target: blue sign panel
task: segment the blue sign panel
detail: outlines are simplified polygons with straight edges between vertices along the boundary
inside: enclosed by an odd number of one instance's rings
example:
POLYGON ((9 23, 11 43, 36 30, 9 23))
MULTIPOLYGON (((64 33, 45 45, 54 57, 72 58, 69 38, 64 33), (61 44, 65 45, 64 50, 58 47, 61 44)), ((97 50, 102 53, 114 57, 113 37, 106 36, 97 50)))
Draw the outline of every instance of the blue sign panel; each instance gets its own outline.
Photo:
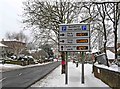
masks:
POLYGON ((82 30, 87 30, 87 26, 85 25, 83 25, 82 28, 82 30))
POLYGON ((66 32, 67 28, 66 26, 62 26, 62 32, 66 32))

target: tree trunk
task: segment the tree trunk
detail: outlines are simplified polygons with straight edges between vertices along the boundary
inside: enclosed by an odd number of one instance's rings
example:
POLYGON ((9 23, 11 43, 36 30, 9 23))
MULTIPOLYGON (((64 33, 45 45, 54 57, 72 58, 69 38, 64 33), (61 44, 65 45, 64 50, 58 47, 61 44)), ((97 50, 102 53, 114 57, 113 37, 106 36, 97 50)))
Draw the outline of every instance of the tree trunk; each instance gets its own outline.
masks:
POLYGON ((109 61, 107 57, 106 51, 106 47, 107 39, 106 32, 105 23, 103 19, 103 23, 104 33, 104 41, 105 39, 104 48, 105 55, 106 57, 107 64, 108 68, 109 66, 108 60, 109 61))
POLYGON ((115 46, 115 59, 117 59, 117 31, 114 32, 115 36, 115 44, 114 42, 115 46))
POLYGON ((115 44, 114 42, 115 46, 115 59, 117 59, 117 15, 118 11, 117 13, 118 5, 117 3, 115 6, 114 4, 114 11, 115 9, 114 16, 114 22, 115 20, 114 25, 114 30, 115 40, 115 44))

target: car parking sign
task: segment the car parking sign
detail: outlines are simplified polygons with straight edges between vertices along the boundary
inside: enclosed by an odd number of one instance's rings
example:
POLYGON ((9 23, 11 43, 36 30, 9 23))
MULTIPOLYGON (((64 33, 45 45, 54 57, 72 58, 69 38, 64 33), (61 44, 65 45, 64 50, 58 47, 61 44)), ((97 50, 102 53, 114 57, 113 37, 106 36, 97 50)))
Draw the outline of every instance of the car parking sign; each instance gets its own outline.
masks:
POLYGON ((83 25, 82 28, 82 30, 87 30, 87 26, 85 25, 83 25))
POLYGON ((60 24, 60 28, 59 35, 58 40, 59 38, 59 51, 90 51, 90 24, 85 24, 86 23, 82 24, 60 24))
POLYGON ((66 26, 62 26, 62 32, 66 32, 67 28, 66 26))

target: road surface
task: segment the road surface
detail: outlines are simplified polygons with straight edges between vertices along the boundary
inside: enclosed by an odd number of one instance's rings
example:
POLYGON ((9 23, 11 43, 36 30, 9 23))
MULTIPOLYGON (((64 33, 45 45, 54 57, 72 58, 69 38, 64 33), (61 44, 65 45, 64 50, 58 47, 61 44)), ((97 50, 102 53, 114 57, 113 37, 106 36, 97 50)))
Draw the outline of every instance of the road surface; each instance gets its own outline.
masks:
POLYGON ((3 89, 7 87, 9 87, 18 88, 18 87, 22 89, 26 89, 27 88, 37 81, 41 79, 50 72, 58 66, 59 66, 60 62, 54 62, 49 64, 37 66, 33 67, 25 68, 11 71, 5 72, 2 73, 2 80, 1 78, 0 83, 2 83, 2 87, 3 89))

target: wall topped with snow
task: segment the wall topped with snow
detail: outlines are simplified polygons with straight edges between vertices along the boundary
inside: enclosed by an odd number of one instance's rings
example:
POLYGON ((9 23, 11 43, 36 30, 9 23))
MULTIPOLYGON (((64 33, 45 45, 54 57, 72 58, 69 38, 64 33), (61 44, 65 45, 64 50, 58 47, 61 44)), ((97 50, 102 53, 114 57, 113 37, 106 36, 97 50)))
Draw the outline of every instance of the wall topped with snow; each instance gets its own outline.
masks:
POLYGON ((96 77, 105 83, 112 89, 120 89, 120 81, 119 83, 120 79, 120 72, 118 71, 120 71, 117 67, 115 70, 114 66, 115 67, 114 65, 113 68, 105 67, 104 65, 102 66, 99 65, 99 67, 95 65, 96 66, 92 66, 94 67, 93 70, 94 68, 94 73, 95 77, 96 77))

